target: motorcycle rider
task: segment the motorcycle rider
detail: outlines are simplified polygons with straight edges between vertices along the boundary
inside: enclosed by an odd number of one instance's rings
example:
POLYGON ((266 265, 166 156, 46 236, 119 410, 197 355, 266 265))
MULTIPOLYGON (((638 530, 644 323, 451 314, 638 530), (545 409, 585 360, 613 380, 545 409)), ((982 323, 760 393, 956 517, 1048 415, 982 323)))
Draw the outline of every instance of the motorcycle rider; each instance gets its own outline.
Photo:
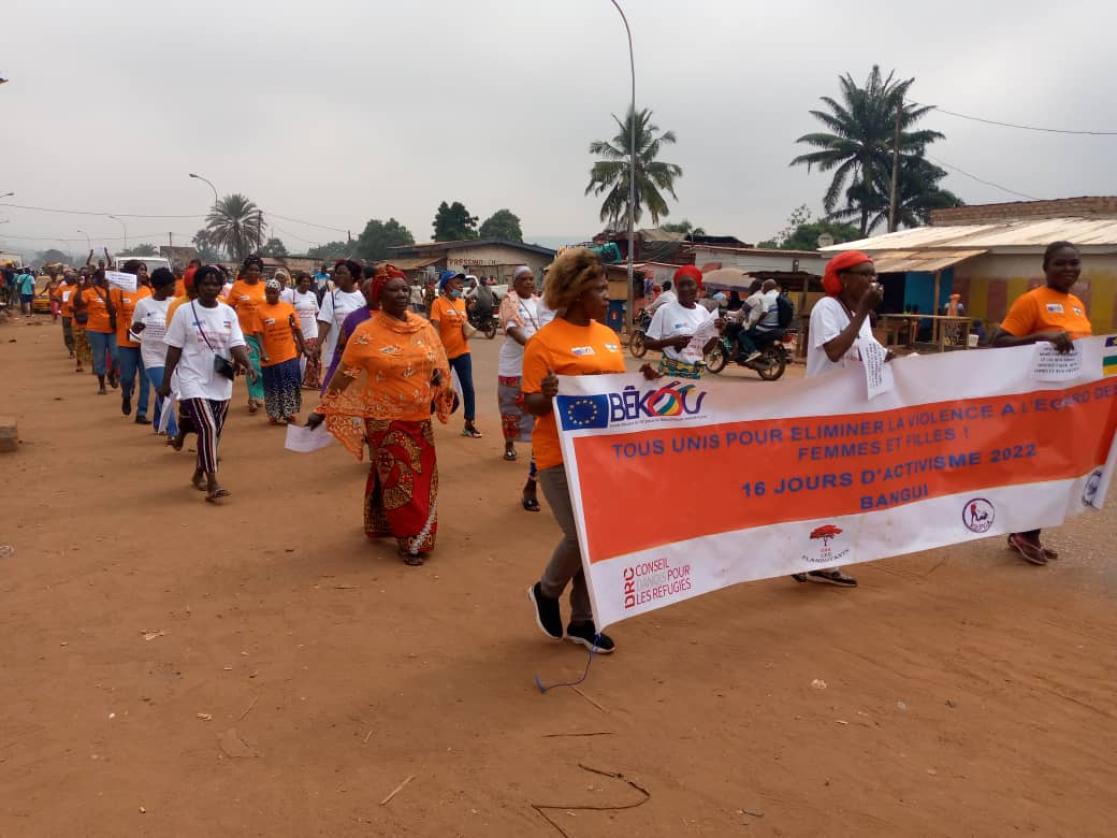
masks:
POLYGON ((738 337, 739 359, 746 364, 761 356, 760 348, 776 336, 780 330, 778 302, 780 294, 780 287, 774 278, 763 281, 758 300, 751 308, 744 328, 738 337))
POLYGON ((477 285, 471 301, 471 312, 474 316, 475 323, 481 328, 492 318, 495 305, 495 296, 490 285, 485 277, 478 277, 477 285))

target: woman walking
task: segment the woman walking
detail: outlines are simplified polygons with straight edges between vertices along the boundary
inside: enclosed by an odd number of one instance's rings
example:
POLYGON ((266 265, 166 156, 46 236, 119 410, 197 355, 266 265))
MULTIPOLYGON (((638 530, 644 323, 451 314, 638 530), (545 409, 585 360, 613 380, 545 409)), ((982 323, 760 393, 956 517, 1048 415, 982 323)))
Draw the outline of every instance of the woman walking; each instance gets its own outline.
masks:
POLYGON ((75 345, 73 331, 73 295, 78 289, 78 283, 76 277, 71 272, 67 271, 62 282, 55 291, 55 297, 61 318, 64 343, 71 359, 75 357, 75 345))
POLYGON ((360 264, 352 260, 340 260, 335 265, 333 277, 335 288, 327 290, 321 301, 321 308, 318 315, 319 329, 319 363, 328 366, 333 360, 339 334, 346 317, 352 312, 368 305, 366 298, 357 285, 362 277, 362 269, 360 264))
POLYGON ((318 333, 317 317, 320 309, 317 297, 312 288, 312 279, 306 272, 300 272, 297 278, 293 301, 303 339, 307 352, 300 362, 303 389, 319 390, 318 333))
MULTIPOLYGON (((990 341, 993 347, 1011 347, 1049 341, 1061 354, 1073 351, 1073 341, 1092 335, 1092 325, 1086 313, 1086 305, 1070 291, 1081 275, 1081 258, 1078 248, 1070 242, 1056 241, 1046 248, 1042 263, 1046 284, 1018 297, 990 341)), ((1041 529, 1010 533, 1007 545, 1030 564, 1043 565, 1058 558, 1057 552, 1044 546, 1040 541, 1041 529)))
MULTIPOLYGON (((170 269, 160 266, 151 275, 152 294, 137 301, 131 318, 130 331, 139 338, 142 367, 141 375, 145 376, 152 390, 156 393, 153 410, 154 431, 158 434, 164 407, 170 408, 159 395, 167 352, 167 345, 164 340, 167 328, 167 313, 176 281, 170 269)), ((173 415, 169 417, 166 433, 169 441, 174 439, 179 431, 173 415)))
POLYGON ((114 389, 117 385, 116 371, 117 359, 116 330, 117 326, 115 309, 112 303, 103 270, 98 270, 91 284, 75 295, 75 317, 83 323, 84 333, 91 349, 93 374, 98 378, 98 395, 106 395, 106 375, 114 389))
POLYGON ((79 280, 70 297, 70 303, 72 315, 72 329, 74 344, 74 356, 76 363, 75 373, 84 373, 85 365, 92 365, 92 349, 88 339, 86 328, 88 324, 89 314, 88 310, 79 308, 76 304, 80 293, 93 286, 88 267, 82 267, 79 276, 79 280))
POLYGON ((572 504, 552 404, 559 387, 557 375, 587 375, 625 372, 624 360, 616 332, 604 325, 608 304, 608 284, 603 266, 597 256, 585 248, 569 248, 557 257, 548 272, 544 300, 549 309, 562 312, 531 339, 525 350, 522 385, 527 409, 537 417, 532 438, 543 492, 563 535, 542 575, 529 592, 538 625, 547 636, 561 640, 564 635, 559 600, 566 587, 571 584, 571 617, 564 636, 596 653, 610 654, 615 648, 612 639, 596 630, 583 570, 572 504))
POLYGON ((289 424, 301 410, 301 373, 298 359, 306 352, 294 307, 289 303, 281 300, 282 286, 278 280, 272 279, 265 283, 265 304, 258 308, 258 326, 262 344, 261 362, 265 395, 265 407, 271 425, 289 424))
POLYGON ((359 460, 367 443, 372 461, 364 495, 364 525, 367 538, 395 537, 401 557, 408 565, 420 565, 434 548, 437 529, 438 470, 431 423, 432 411, 445 423, 451 410, 453 394, 449 386, 449 366, 436 332, 428 321, 408 311, 410 293, 406 280, 396 277, 374 277, 371 295, 381 308, 358 327, 349 341, 336 374, 328 385, 317 413, 311 415, 308 425, 315 427, 325 419, 329 431, 359 460))
POLYGON ((475 395, 472 373, 472 362, 465 329, 468 324, 467 310, 462 291, 462 283, 466 275, 447 270, 440 275, 439 286, 442 293, 432 304, 430 321, 440 338, 451 367, 457 374, 463 395, 465 423, 462 436, 481 439, 482 434, 475 428, 475 395))
MULTIPOLYGON (((257 256, 249 256, 243 261, 240 275, 227 293, 228 304, 236 311, 241 331, 246 341, 248 355, 253 370, 256 374, 255 378, 248 381, 248 409, 250 414, 255 414, 264 401, 264 391, 261 373, 260 355, 261 349, 259 338, 255 335, 257 310, 265 301, 264 285, 262 280, 263 272, 263 261, 257 256)), ((195 285, 198 279, 195 273, 195 285)))
POLYGON ((222 286, 221 272, 212 265, 197 270, 194 279, 198 298, 178 308, 172 319, 164 339, 168 347, 164 372, 158 395, 165 399, 170 395, 172 377, 176 381, 178 397, 198 436, 196 466, 191 482, 196 489, 206 492, 206 500, 213 503, 231 493, 218 483, 218 448, 232 393, 236 370, 244 371, 252 385, 257 375, 251 364, 237 313, 218 299, 222 286))
MULTIPOLYGON (((522 384, 524 349, 528 341, 540 329, 538 305, 534 295, 535 279, 533 271, 525 265, 514 270, 513 287, 500 304, 499 321, 505 336, 500 352, 498 366, 498 401, 505 444, 504 460, 511 461, 517 460, 516 441, 530 444, 535 418, 525 406, 522 384)), ((532 456, 527 480, 522 491, 521 504, 526 511, 540 511, 537 495, 537 464, 532 456)))
POLYGON ((121 411, 124 416, 130 415, 133 409, 132 396, 139 377, 135 423, 143 425, 150 424, 147 418, 147 408, 149 397, 149 382, 145 372, 139 341, 133 339, 130 329, 137 302, 151 295, 151 290, 142 282, 147 281, 146 273, 141 271, 142 263, 137 260, 129 260, 123 264, 123 272, 137 275, 136 291, 125 291, 119 287, 110 289, 110 298, 116 311, 116 336, 120 375, 121 411))

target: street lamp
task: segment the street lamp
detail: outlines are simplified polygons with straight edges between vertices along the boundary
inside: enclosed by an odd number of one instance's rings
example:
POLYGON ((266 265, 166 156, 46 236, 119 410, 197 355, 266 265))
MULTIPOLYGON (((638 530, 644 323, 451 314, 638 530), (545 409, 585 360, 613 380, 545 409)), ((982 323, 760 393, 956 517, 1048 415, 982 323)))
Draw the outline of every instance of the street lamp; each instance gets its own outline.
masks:
POLYGON ((5 198, 14 196, 16 194, 13 192, 8 192, 6 193, 0 194, 0 198, 5 198))
POLYGON ((115 220, 122 225, 124 236, 124 250, 127 251, 128 249, 127 236, 127 230, 126 225, 124 221, 118 217, 114 215, 108 215, 108 217, 115 220))
POLYGON ((189 173, 189 177, 203 182, 210 186, 213 191, 214 197, 214 205, 216 206, 219 200, 217 189, 211 181, 201 175, 194 173, 189 173))
POLYGON ((89 234, 85 231, 78 228, 75 232, 84 234, 87 240, 87 246, 91 252, 92 248, 91 240, 89 234))
POLYGON ((630 60, 631 88, 630 121, 629 127, 630 135, 630 157, 629 178, 630 182, 627 225, 628 242, 627 257, 627 295, 625 323, 630 335, 633 327, 635 298, 634 291, 634 267, 633 263, 634 251, 634 221, 636 186, 636 125, 635 102, 635 75, 633 47, 630 27, 622 8, 616 0, 610 0, 621 16, 626 31, 630 60))

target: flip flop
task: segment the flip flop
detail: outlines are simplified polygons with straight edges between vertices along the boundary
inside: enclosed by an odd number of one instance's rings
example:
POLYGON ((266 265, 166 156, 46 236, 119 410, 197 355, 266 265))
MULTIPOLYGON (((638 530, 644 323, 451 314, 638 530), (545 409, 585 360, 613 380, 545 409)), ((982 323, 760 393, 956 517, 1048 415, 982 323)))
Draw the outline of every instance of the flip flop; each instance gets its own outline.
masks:
POLYGON ((228 497, 231 493, 230 491, 224 488, 219 488, 216 492, 206 495, 205 500, 208 502, 216 504, 221 498, 228 497))
POLYGON ((539 512, 541 509, 539 502, 536 498, 530 498, 525 495, 522 498, 522 505, 524 510, 532 512, 539 512))
POLYGON ((515 461, 519 458, 515 450, 511 451, 506 450, 503 455, 503 459, 510 462, 515 461))
POLYGON ((406 565, 411 566, 422 566, 425 562, 426 556, 422 554, 401 553, 401 557, 406 565))

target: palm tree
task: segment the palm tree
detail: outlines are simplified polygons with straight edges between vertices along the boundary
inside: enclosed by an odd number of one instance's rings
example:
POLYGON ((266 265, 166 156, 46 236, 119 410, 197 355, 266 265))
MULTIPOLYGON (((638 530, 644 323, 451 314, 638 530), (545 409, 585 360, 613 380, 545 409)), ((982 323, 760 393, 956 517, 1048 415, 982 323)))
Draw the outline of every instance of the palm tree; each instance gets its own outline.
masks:
POLYGON ((612 115, 620 130, 612 141, 595 141, 590 144, 589 153, 605 158, 595 162, 591 169, 591 178, 584 194, 607 194, 600 211, 600 219, 616 229, 621 219, 627 219, 630 187, 629 180, 630 169, 629 159, 633 129, 636 137, 636 192, 633 216, 635 221, 639 221, 644 205, 649 210, 654 225, 669 213, 667 202, 659 190, 665 190, 677 201, 673 182, 684 173, 679 165, 657 160, 661 144, 677 142, 674 133, 669 130, 656 135, 660 128, 651 123, 652 111, 645 109, 635 113, 630 109, 624 122, 612 115))
MULTIPOLYGON (((897 181, 897 226, 913 227, 929 223, 931 210, 960 206, 965 203, 950 191, 942 188, 937 183, 948 174, 945 170, 931 163, 921 156, 901 157, 897 181)), ((860 217, 867 209, 871 218, 863 234, 872 233, 879 225, 888 223, 891 192, 891 172, 874 171, 873 181, 867 191, 863 182, 854 183, 847 191, 847 206, 830 214, 830 220, 849 221, 860 217)))
MULTIPOLYGON (((940 132, 911 129, 932 107, 909 104, 903 102, 915 78, 904 81, 894 79, 894 70, 885 79, 875 64, 862 88, 847 74, 839 78, 842 103, 830 97, 821 98, 830 111, 812 110, 811 114, 831 131, 807 134, 795 141, 820 149, 792 159, 791 165, 818 166, 822 172, 834 171, 823 202, 825 211, 833 213, 843 195, 848 195, 847 184, 862 183, 863 191, 854 197, 873 194, 872 183, 879 173, 890 173, 897 108, 901 109, 899 149, 903 156, 920 156, 928 144, 945 137, 940 132)), ((867 235, 872 205, 859 206, 858 214, 862 234, 867 235)))
POLYGON ((233 194, 220 199, 214 206, 207 217, 207 227, 209 243, 225 250, 236 260, 241 260, 261 247, 265 240, 266 226, 263 213, 252 201, 240 194, 233 194))

